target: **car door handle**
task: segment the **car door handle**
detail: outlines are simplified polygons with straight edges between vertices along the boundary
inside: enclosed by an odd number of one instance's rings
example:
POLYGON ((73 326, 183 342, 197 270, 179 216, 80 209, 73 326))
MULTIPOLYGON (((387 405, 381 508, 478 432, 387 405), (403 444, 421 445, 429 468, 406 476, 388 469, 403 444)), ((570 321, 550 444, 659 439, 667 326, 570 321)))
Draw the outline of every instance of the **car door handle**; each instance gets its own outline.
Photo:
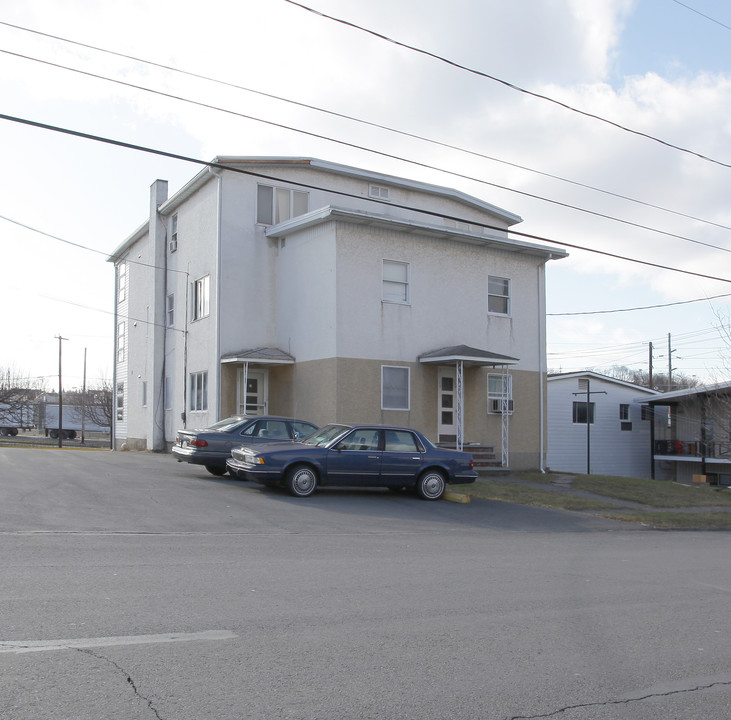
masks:
POLYGON ((377 456, 370 455, 372 456, 368 456, 368 459, 377 459, 380 457, 376 455, 377 456))

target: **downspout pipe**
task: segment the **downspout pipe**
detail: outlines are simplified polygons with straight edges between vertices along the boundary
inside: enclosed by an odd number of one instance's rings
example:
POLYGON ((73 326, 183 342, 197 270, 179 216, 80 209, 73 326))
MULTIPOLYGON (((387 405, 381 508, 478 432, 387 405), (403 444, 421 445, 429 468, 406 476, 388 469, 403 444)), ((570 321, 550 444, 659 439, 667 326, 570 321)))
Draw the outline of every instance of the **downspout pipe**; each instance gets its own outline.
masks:
POLYGON ((222 279, 221 268, 221 227, 222 205, 222 173, 217 171, 212 167, 208 165, 208 172, 217 178, 217 206, 216 229, 216 327, 215 354, 215 373, 216 381, 215 385, 216 395, 215 419, 221 419, 221 403, 222 397, 221 384, 221 315, 220 311, 221 305, 221 283, 222 279))
POLYGON ((538 293, 538 328, 539 368, 539 471, 545 474, 545 436, 546 426, 545 417, 546 409, 545 386, 547 379, 546 314, 545 285, 545 274, 546 260, 538 265, 537 289, 538 293))

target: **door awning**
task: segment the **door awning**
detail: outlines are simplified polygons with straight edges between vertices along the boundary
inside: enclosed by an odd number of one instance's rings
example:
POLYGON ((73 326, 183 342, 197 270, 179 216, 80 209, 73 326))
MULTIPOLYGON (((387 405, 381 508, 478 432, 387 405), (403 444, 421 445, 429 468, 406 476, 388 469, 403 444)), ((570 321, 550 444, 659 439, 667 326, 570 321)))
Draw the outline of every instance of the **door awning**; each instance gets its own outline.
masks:
POLYGON ((263 347, 259 348, 239 351, 231 353, 227 353, 221 356, 221 363, 252 363, 268 365, 273 365, 294 364, 295 358, 291 355, 277 348, 263 347))
POLYGON ((477 349, 464 345, 458 345, 438 349, 424 353, 418 357, 421 363, 444 364, 450 364, 463 361, 465 367, 474 366, 501 366, 518 364, 519 359, 486 350, 477 349))

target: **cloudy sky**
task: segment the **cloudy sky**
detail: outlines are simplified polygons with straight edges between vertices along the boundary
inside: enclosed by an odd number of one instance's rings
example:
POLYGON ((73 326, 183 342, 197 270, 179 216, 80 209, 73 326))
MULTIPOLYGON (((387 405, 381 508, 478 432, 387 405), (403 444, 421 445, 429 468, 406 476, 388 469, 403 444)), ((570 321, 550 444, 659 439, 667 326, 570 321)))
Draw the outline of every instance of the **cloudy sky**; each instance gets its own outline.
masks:
POLYGON ((59 335, 63 341, 64 387, 80 386, 86 349, 89 382, 111 378, 113 327, 113 272, 105 258, 148 217, 149 185, 158 177, 169 181, 172 194, 199 170, 196 165, 27 125, 7 116, 204 160, 220 155, 306 155, 457 188, 522 216, 519 231, 564 244, 571 257, 548 264, 548 367, 559 372, 590 368, 603 372, 617 364, 646 370, 653 342, 655 371, 667 371, 669 336, 673 370, 708 382, 728 379, 730 349, 719 332, 731 313, 731 58, 731 5, 721 0, 419 0, 212 0, 189 11, 173 0, 63 0, 0 0, 0 148, 5 171, 0 175, 0 366, 57 384, 59 335))

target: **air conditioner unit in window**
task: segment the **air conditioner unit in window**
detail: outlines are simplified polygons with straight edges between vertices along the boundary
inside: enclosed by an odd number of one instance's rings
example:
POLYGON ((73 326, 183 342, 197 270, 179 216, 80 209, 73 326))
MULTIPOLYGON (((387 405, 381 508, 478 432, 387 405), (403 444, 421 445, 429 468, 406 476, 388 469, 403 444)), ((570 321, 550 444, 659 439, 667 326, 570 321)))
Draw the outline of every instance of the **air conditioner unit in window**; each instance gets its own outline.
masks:
MULTIPOLYGON (((499 399, 490 399, 491 407, 491 413, 502 413, 503 400, 499 399)), ((509 413, 513 413, 513 400, 508 400, 507 407, 509 413)))
POLYGON ((172 253, 176 251, 177 249, 177 238, 176 238, 169 240, 169 252, 172 253))

